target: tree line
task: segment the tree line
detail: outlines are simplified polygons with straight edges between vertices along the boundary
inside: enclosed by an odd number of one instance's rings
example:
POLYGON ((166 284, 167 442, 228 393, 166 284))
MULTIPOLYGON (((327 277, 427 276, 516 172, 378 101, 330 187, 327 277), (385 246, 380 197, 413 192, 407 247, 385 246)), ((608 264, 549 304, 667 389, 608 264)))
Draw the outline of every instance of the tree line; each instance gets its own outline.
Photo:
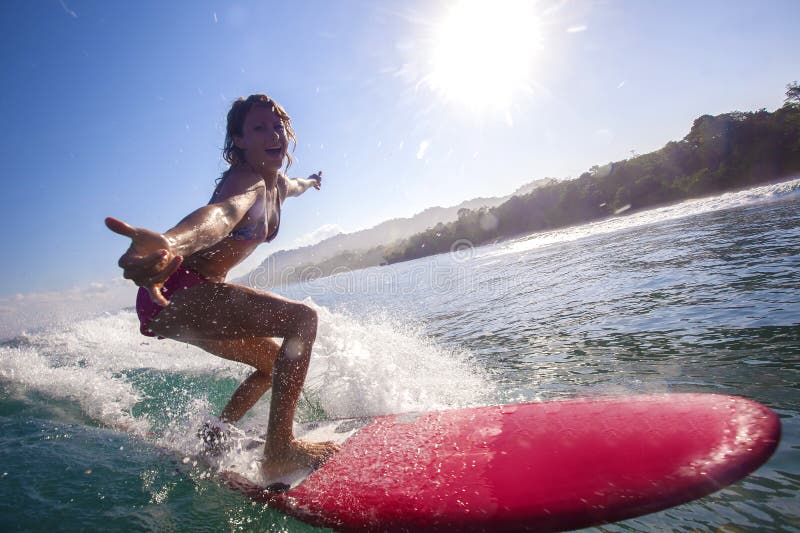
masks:
POLYGON ((715 116, 703 115, 695 120, 689 133, 681 141, 672 141, 659 150, 602 166, 595 165, 576 179, 552 183, 524 195, 513 197, 500 206, 475 210, 460 209, 457 221, 438 225, 423 232, 383 247, 383 258, 386 263, 393 263, 451 251, 455 243, 466 239, 475 246, 506 238, 587 222, 636 210, 732 190, 738 190, 787 177, 800 171, 800 85, 796 82, 787 86, 785 105, 775 111, 735 112, 715 116))

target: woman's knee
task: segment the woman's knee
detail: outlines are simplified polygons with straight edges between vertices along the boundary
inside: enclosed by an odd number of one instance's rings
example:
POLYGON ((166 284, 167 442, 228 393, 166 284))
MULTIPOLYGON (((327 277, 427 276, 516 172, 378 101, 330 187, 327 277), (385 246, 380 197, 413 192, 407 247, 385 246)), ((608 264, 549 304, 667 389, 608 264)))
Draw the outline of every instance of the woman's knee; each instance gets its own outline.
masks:
POLYGON ((303 304, 303 323, 311 330, 316 334, 317 329, 318 325, 318 314, 316 310, 309 306, 303 304))
POLYGON ((318 315, 315 309, 305 304, 298 304, 295 314, 295 325, 298 334, 304 338, 313 340, 316 335, 318 324, 318 315))

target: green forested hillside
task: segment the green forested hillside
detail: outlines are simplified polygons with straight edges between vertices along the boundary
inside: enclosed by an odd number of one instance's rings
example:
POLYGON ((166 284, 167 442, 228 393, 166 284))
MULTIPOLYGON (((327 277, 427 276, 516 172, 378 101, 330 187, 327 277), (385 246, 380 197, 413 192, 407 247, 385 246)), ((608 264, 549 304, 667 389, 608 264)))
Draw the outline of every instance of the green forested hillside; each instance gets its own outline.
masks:
POLYGON ((451 251, 453 243, 465 239, 475 246, 503 238, 585 222, 637 209, 748 187, 800 173, 800 85, 789 84, 785 105, 776 111, 736 112, 716 116, 704 115, 695 120, 688 135, 683 140, 670 142, 660 150, 602 166, 594 166, 577 179, 559 182, 535 190, 529 194, 513 197, 502 205, 489 209, 461 210, 457 221, 437 226, 386 247, 383 258, 390 263, 451 251))

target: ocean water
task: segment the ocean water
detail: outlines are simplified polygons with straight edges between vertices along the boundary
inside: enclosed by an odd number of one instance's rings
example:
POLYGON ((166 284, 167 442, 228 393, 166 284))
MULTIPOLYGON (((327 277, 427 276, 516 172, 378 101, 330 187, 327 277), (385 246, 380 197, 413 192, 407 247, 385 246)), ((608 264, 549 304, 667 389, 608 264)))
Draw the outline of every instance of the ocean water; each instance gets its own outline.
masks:
MULTIPOLYGON (((742 395, 766 404, 781 416, 784 438, 772 459, 748 478, 705 498, 661 512, 595 529, 601 531, 800 531, 800 183, 797 179, 475 248, 463 241, 449 254, 341 275, 285 288, 281 293, 313 304, 319 311, 320 327, 312 363, 298 412, 298 421, 561 398, 654 392, 712 392, 742 395)), ((203 418, 218 411, 249 369, 181 344, 139 336, 134 311, 124 309, 3 340, 0 346, 0 522, 3 530, 317 531, 224 488, 194 456, 198 444, 193 434, 203 418)), ((240 425, 247 432, 265 427, 270 402, 264 398, 240 425)))

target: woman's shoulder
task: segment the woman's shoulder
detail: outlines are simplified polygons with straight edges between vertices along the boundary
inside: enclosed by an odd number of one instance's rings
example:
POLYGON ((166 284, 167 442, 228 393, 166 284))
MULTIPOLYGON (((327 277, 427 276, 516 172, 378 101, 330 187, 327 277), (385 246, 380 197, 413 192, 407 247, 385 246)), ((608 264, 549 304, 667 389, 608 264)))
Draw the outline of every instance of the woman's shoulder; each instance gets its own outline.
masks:
POLYGON ((285 200, 287 193, 289 185, 289 179, 287 175, 279 171, 278 174, 277 187, 280 197, 281 201, 285 200))
POLYGON ((241 166, 237 166, 231 168, 222 175, 213 195, 212 200, 218 200, 250 191, 258 192, 264 190, 264 184, 263 179, 258 173, 247 167, 241 166))

